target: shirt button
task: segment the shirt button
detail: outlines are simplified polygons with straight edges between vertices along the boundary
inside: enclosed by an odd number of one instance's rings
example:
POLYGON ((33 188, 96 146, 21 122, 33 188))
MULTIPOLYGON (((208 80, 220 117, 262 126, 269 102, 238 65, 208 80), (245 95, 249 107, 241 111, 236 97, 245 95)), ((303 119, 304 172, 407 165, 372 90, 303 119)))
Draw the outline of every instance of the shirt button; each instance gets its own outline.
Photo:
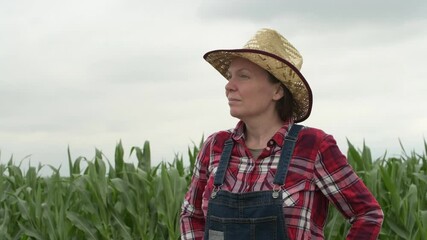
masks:
POLYGON ((271 139, 269 142, 269 145, 273 145, 274 143, 273 139, 272 141, 271 139))
POLYGON ((267 149, 269 152, 270 148, 271 147, 266 147, 266 151, 267 149))

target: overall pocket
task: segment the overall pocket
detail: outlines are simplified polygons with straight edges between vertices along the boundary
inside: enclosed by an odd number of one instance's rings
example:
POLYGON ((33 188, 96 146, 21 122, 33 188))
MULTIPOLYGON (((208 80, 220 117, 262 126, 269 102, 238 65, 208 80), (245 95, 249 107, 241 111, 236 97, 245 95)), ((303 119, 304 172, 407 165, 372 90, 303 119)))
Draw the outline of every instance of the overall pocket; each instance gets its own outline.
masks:
POLYGON ((210 216, 209 221, 209 240, 237 240, 266 239, 270 239, 274 240, 277 239, 277 229, 278 221, 276 216, 272 216, 256 218, 223 218, 214 216, 210 216))

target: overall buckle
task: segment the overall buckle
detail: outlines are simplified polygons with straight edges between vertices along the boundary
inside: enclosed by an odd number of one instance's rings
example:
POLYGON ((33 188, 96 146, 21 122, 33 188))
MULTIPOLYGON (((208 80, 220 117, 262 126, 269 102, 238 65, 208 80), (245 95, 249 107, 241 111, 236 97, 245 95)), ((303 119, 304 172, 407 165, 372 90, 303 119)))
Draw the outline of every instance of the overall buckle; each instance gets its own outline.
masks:
POLYGON ((280 185, 275 184, 273 187, 273 191, 272 196, 274 199, 277 199, 279 196, 280 191, 282 190, 280 185))
POLYGON ((214 199, 216 197, 217 193, 220 189, 222 185, 222 184, 218 186, 214 185, 216 186, 214 186, 211 194, 211 198, 214 199))

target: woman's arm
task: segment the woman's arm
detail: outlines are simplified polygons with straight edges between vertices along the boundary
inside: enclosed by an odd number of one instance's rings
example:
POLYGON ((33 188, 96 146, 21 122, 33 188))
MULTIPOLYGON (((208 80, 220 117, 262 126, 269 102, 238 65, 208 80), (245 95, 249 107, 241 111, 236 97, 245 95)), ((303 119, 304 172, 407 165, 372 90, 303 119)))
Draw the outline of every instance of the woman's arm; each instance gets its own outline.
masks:
POLYGON ((372 240, 377 239, 381 228, 384 216, 380 206, 375 198, 363 182, 356 174, 348 162, 346 158, 341 152, 332 136, 326 135, 320 146, 318 157, 315 164, 315 172, 316 184, 322 192, 349 221, 352 225, 346 239, 355 239, 372 240))
POLYGON ((203 192, 204 192, 208 177, 208 169, 211 147, 212 137, 209 137, 204 143, 197 157, 192 179, 189 188, 188 192, 186 193, 182 207, 180 221, 181 239, 186 240, 203 239, 205 224, 205 217, 202 208, 202 204, 203 192))

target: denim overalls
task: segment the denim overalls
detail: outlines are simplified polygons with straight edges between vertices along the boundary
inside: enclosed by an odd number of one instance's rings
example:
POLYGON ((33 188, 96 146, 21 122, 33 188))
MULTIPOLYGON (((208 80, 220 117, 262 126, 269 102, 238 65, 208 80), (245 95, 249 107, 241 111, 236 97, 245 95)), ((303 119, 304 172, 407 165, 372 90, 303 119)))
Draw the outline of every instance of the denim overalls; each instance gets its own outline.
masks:
POLYGON ((214 188, 208 204, 204 238, 206 240, 268 240, 272 239, 285 240, 289 240, 283 215, 283 200, 281 188, 284 182, 295 144, 298 134, 302 126, 294 124, 286 136, 274 180, 274 189, 269 191, 260 191, 240 193, 233 193, 226 191, 220 189, 223 182, 230 158, 233 145, 233 141, 231 138, 225 142, 223 152, 216 173, 214 181, 214 188))

